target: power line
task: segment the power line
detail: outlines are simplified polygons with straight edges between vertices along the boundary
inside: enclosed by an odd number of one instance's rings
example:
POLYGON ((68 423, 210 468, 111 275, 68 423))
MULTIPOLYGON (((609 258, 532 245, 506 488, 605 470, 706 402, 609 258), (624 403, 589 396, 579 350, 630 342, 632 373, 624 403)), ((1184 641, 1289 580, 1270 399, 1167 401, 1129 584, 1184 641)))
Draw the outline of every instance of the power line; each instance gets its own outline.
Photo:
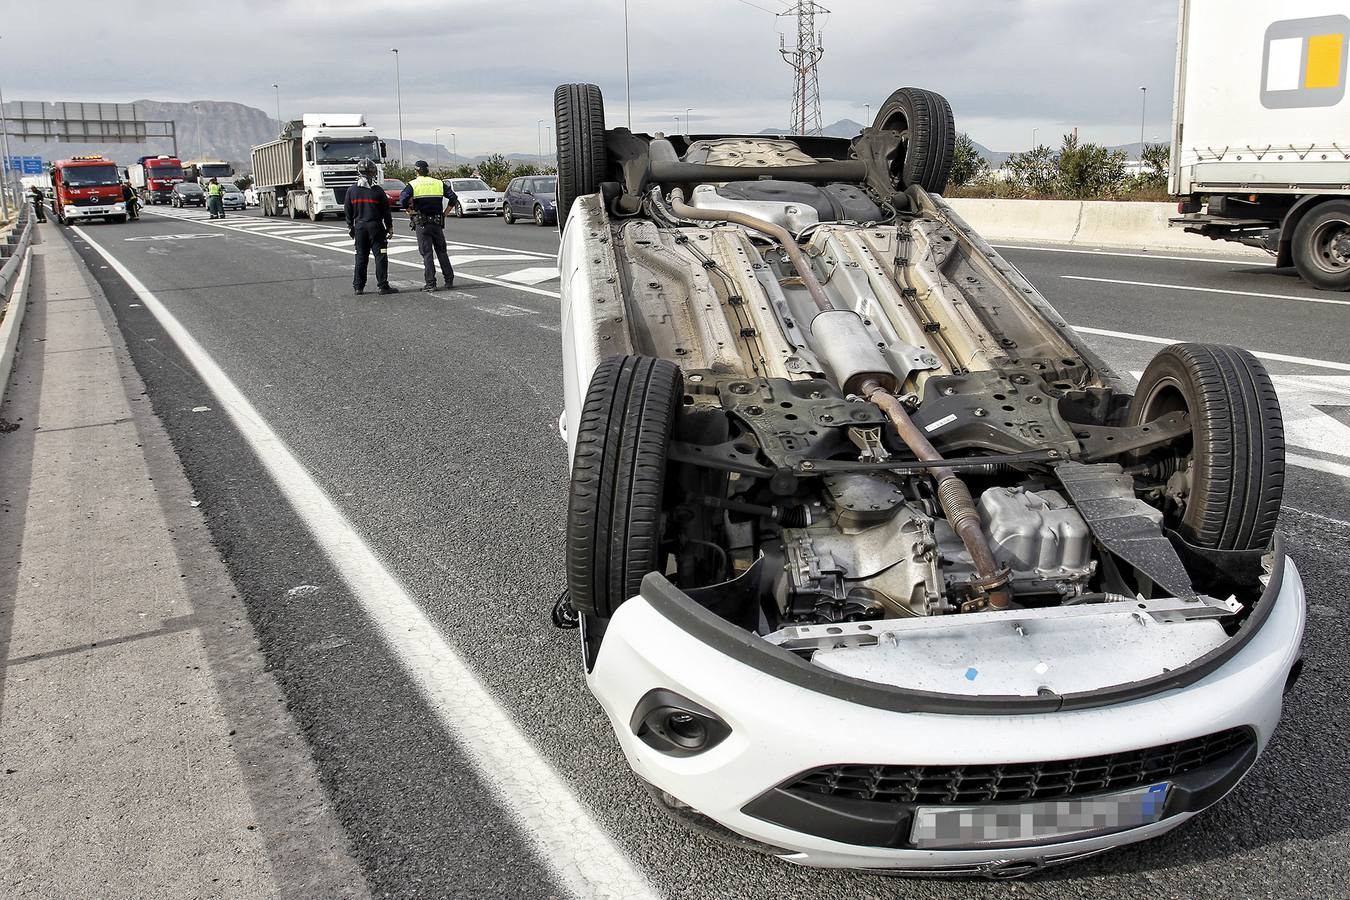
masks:
POLYGON ((749 0, 735 0, 744 5, 775 15, 781 15, 780 11, 761 6, 749 0))

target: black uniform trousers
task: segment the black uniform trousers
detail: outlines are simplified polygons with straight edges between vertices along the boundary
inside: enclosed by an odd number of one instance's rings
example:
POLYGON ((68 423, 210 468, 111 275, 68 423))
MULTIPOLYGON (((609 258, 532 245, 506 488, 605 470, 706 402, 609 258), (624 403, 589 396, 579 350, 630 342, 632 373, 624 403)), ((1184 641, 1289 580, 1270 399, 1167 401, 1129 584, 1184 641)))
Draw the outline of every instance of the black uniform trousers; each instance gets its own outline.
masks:
POLYGON ((435 287, 436 260, 439 262, 446 286, 453 284, 454 274, 453 268, 448 256, 443 223, 438 219, 421 217, 421 222, 417 228, 418 248, 424 264, 424 280, 427 287, 435 287))
POLYGON ((369 255, 373 253, 375 257, 375 275, 377 286, 381 288, 388 287, 388 255, 387 250, 388 236, 382 222, 357 222, 354 227, 355 249, 355 265, 353 277, 353 287, 357 290, 364 290, 367 280, 369 255))

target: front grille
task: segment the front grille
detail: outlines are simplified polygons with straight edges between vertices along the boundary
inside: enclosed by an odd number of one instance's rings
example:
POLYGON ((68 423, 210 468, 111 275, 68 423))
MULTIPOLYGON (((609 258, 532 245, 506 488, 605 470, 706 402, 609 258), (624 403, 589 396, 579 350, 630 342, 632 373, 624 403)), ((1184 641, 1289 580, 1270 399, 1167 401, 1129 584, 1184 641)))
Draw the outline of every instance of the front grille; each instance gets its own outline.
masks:
POLYGON ((871 801, 924 805, 964 805, 1058 799, 1100 793, 1169 780, 1201 768, 1234 751, 1245 749, 1255 742, 1249 729, 1236 728, 1206 736, 1144 749, 1071 760, 993 765, 935 766, 871 765, 848 764, 823 767, 806 772, 782 787, 797 794, 833 796, 871 801))
POLYGON ((359 177, 358 173, 354 170, 332 170, 323 172, 322 181, 326 187, 349 187, 355 184, 359 177))

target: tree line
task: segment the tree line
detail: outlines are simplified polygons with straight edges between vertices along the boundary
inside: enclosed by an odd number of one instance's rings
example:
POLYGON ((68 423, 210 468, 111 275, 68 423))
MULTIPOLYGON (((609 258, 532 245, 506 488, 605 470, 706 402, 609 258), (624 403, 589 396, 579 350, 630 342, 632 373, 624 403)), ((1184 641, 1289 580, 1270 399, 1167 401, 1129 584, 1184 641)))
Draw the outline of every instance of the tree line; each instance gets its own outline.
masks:
POLYGON ((1164 144, 1144 144, 1143 164, 1138 171, 1130 172, 1127 153, 1082 141, 1073 134, 1066 134, 1057 150, 1043 144, 1025 152, 1012 154, 998 169, 993 169, 967 134, 961 133, 957 138, 948 192, 948 196, 1041 199, 1166 200, 1171 146, 1164 144))

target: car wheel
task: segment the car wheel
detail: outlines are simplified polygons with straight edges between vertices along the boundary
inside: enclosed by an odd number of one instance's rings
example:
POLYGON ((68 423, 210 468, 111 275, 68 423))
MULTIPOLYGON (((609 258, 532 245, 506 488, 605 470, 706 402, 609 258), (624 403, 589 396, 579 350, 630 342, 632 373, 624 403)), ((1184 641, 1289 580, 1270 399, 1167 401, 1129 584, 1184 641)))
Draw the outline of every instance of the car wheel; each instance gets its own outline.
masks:
POLYGON ((557 156, 556 208, 559 224, 564 221, 575 198, 598 192, 607 167, 604 140, 605 125, 602 92, 595 84, 568 84, 557 86, 554 94, 557 156))
POLYGON ((464 216, 462 204, 456 203, 452 209, 452 215, 456 218, 463 218, 464 216))
POLYGON ((615 356, 602 361, 592 377, 577 427, 570 488, 567 528, 568 584, 574 608, 601 618, 609 618, 621 603, 637 593, 646 574, 661 569, 662 500, 665 482, 667 449, 683 390, 682 374, 678 366, 667 360, 635 356, 615 356))
POLYGON ((1191 436, 1173 447, 1177 453, 1161 461, 1157 450, 1147 456, 1154 476, 1165 485, 1157 505, 1163 510, 1166 524, 1195 546, 1216 550, 1259 550, 1270 546, 1281 505, 1285 465, 1285 446, 1281 409, 1273 384, 1263 365, 1248 351, 1227 345, 1182 343, 1165 347, 1147 364, 1129 410, 1130 425, 1146 424, 1167 413, 1185 411, 1191 423, 1191 436))
POLYGON ((1317 288, 1338 291, 1350 290, 1350 200, 1334 200, 1322 203, 1307 213, 1299 223, 1293 235, 1292 250, 1295 267, 1303 279, 1317 288))
POLYGON ((875 120, 875 127, 880 130, 898 131, 902 138, 902 148, 897 171, 893 171, 904 187, 915 183, 930 193, 942 193, 946 188, 955 148, 955 131, 953 113, 947 100, 938 93, 906 86, 893 92, 880 109, 875 120))
POLYGON ((535 205, 533 217, 536 225, 538 226, 542 226, 546 225, 546 221, 544 211, 541 205, 535 205))
POLYGON ((515 218, 509 207, 505 207, 503 213, 504 222, 508 225, 513 225, 515 222, 515 218))

